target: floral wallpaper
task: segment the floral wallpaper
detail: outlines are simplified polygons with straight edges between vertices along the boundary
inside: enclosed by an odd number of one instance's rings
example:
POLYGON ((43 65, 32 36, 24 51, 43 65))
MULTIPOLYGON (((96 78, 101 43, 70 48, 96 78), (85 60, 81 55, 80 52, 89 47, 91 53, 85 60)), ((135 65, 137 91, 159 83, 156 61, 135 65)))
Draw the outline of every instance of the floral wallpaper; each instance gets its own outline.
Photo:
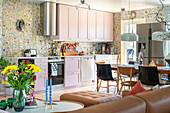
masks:
MULTIPOLYGON (((5 57, 19 57, 23 56, 23 51, 26 49, 37 49, 38 55, 41 56, 47 56, 52 53, 51 49, 51 46, 53 42, 49 37, 42 36, 42 26, 40 22, 40 4, 36 3, 25 2, 18 0, 0 0, 0 52, 1 50, 0 55, 4 56, 5 57), (23 19, 25 22, 25 30, 22 32, 17 31, 16 27, 16 23, 18 19, 23 19)), ((121 48, 120 50, 121 24, 121 19, 123 20, 127 20, 128 18, 128 13, 127 11, 122 13, 115 13, 113 17, 114 26, 113 28, 114 36, 114 40, 112 44, 112 47, 116 48, 116 53, 120 53, 121 48)), ((135 10, 136 14, 136 19, 138 19, 145 18, 147 22, 155 22, 155 15, 150 13, 155 13, 160 8, 158 7, 154 8, 151 8, 139 10, 135 10), (148 14, 152 14, 148 16, 147 17, 148 14)), ((165 19, 166 17, 170 22, 170 7, 166 6, 164 11, 160 15, 165 15, 165 19)), ((79 44, 87 51, 87 48, 91 48, 93 47, 93 43, 83 43, 79 44)))
POLYGON ((2 21, 3 25, 2 30, 2 43, 3 47, 2 56, 7 57, 19 57, 23 56, 23 51, 26 49, 37 49, 37 54, 40 56, 48 56, 48 55, 51 50, 51 41, 49 37, 42 36, 41 32, 42 30, 42 26, 40 22, 40 4, 26 2, 22 2, 19 0, 5 0, 1 3, 3 3, 2 16, 2 21), (16 27, 16 23, 18 19, 23 19, 25 23, 25 29, 23 32, 17 31, 16 27))
POLYGON ((113 37, 114 44, 115 50, 116 48, 116 53, 120 54, 121 50, 121 43, 120 39, 121 35, 121 13, 115 13, 113 16, 113 35, 114 39, 113 37))
POLYGON ((0 0, 0 56, 2 56, 2 8, 3 0, 0 0))
MULTIPOLYGON (((136 13, 136 18, 134 19, 140 19, 145 18, 147 22, 156 22, 155 14, 160 8, 161 7, 157 7, 153 8, 150 8, 138 10, 134 10, 136 13)), ((169 20, 170 22, 170 6, 165 6, 164 10, 160 13, 160 16, 164 16, 168 22, 169 20)), ((128 11, 126 11, 122 13, 122 19, 125 20, 129 19, 129 15, 128 11)))

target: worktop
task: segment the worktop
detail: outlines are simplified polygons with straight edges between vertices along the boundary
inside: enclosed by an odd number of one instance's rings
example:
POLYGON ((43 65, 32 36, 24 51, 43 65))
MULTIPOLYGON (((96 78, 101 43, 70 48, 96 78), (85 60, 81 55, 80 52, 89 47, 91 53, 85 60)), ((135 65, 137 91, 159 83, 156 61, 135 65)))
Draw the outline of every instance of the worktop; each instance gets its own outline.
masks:
POLYGON ((58 57, 94 57, 94 55, 78 55, 76 56, 48 56, 48 57, 52 58, 55 57, 53 58, 58 57))

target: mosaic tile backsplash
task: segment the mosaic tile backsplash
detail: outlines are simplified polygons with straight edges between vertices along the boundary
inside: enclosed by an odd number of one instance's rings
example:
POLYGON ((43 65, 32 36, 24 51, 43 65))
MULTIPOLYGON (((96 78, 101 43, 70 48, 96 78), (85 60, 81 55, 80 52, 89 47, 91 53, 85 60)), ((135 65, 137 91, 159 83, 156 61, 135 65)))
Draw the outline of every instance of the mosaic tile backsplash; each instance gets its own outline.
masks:
MULTIPOLYGON (((156 20, 155 15, 156 17, 155 13, 160 9, 160 7, 156 7, 154 8, 150 8, 138 10, 134 10, 136 13, 136 18, 134 19, 140 19, 145 18, 147 22, 152 23, 152 22, 156 22, 156 20)), ((169 20, 170 22, 170 6, 165 6, 164 10, 160 13, 160 16, 164 16, 168 22, 169 20)), ((130 12, 126 11, 122 13, 122 19, 124 20, 128 20, 129 18, 129 13, 130 12)))
POLYGON ((113 37, 114 45, 112 46, 116 49, 118 54, 120 54, 121 50, 121 43, 120 39, 121 35, 121 13, 115 13, 113 16, 113 35, 114 39, 113 37))
MULTIPOLYGON (((47 56, 51 54, 52 54, 51 46, 53 42, 50 39, 50 37, 41 36, 42 26, 40 22, 40 4, 36 3, 23 2, 19 0, 0 0, 0 52, 0 56, 9 57, 18 57, 23 56, 22 54, 23 50, 28 49, 37 49, 38 55, 41 56, 47 56), (25 30, 22 32, 17 31, 16 26, 17 19, 23 19, 25 22, 25 30)), ((120 47, 121 27, 121 19, 126 20, 128 19, 128 12, 124 12, 121 14, 122 13, 117 13, 113 15, 114 26, 113 30, 114 34, 114 42, 110 44, 116 49, 117 49, 117 53, 120 53, 120 47)), ((149 15, 147 14, 158 12, 156 11, 160 8, 158 7, 154 8, 151 8, 139 10, 136 10, 136 19, 140 19, 144 18, 149 22, 155 22, 155 15, 146 16, 149 15)), ((170 7, 166 6, 164 11, 162 13, 168 20, 169 22, 170 18, 170 7)), ((80 44, 84 49, 83 50, 87 51, 87 48, 91 48, 93 47, 93 43, 80 43, 80 44)))
POLYGON ((3 10, 2 15, 2 21, 3 25, 2 30, 2 42, 3 48, 2 55, 5 57, 19 57, 23 56, 23 51, 26 49, 37 49, 37 54, 40 56, 48 56, 48 55, 50 51, 51 41, 49 37, 42 36, 41 33, 42 29, 40 21, 40 4, 24 2, 20 2, 19 0, 5 0, 2 2, 1 9, 3 10), (23 32, 17 31, 16 26, 17 19, 23 19, 25 22, 25 29, 23 32))

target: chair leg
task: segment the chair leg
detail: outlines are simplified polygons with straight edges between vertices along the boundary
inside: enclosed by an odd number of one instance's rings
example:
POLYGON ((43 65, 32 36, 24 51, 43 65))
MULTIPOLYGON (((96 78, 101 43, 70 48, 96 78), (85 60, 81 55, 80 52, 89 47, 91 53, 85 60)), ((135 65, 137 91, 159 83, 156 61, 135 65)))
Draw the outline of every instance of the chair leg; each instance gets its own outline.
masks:
POLYGON ((107 93, 109 93, 109 81, 107 81, 107 93))
POLYGON ((101 86, 102 80, 100 80, 99 86, 98 89, 98 93, 99 91, 101 86))
POLYGON ((123 86, 124 85, 121 85, 121 87, 119 91, 119 96, 122 90, 123 86))
POLYGON ((119 91, 119 81, 117 81, 117 94, 119 91))
POLYGON ((99 79, 97 77, 97 92, 99 92, 99 85, 98 87, 99 83, 99 79))

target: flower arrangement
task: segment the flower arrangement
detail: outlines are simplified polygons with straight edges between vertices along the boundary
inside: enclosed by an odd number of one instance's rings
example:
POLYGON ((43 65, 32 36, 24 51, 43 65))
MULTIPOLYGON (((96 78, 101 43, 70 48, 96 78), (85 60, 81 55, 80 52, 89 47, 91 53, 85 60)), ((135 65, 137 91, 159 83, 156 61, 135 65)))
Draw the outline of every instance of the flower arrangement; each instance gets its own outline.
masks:
POLYGON ((29 62, 26 64, 25 65, 22 61, 18 67, 15 65, 5 67, 5 68, 1 73, 4 75, 5 74, 9 75, 6 77, 8 77, 6 82, 11 86, 8 86, 8 88, 10 87, 15 89, 16 90, 26 90, 26 93, 29 93, 30 91, 30 87, 31 83, 35 81, 36 80, 36 76, 35 73, 40 72, 41 72, 41 69, 37 66, 33 64, 30 64, 29 62))

